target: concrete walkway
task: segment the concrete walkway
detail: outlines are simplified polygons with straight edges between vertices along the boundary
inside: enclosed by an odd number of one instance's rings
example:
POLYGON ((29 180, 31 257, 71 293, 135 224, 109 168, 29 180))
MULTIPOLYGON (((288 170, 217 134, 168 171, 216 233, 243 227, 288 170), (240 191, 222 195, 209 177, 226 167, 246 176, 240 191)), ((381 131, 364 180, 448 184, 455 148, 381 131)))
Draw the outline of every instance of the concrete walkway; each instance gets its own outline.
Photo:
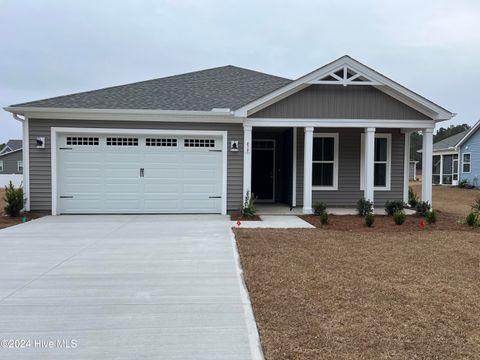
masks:
POLYGON ((256 329, 247 295, 242 282, 230 223, 224 215, 191 216, 126 215, 122 216, 70 216, 48 217, 0 231, 0 339, 13 340, 0 343, 0 359, 170 359, 195 360, 261 359, 256 329))

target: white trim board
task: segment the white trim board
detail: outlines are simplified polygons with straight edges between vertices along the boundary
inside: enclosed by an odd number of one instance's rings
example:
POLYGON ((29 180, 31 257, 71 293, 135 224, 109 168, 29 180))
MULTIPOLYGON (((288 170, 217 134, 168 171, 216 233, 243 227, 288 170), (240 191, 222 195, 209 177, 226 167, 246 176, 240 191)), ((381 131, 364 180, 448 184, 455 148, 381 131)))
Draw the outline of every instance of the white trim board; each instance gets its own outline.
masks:
POLYGON ((51 127, 51 184, 52 192, 51 196, 52 210, 52 215, 58 215, 58 210, 57 199, 58 195, 57 180, 58 176, 57 167, 57 138, 59 134, 66 133, 79 133, 102 134, 119 134, 158 135, 190 135, 213 136, 222 136, 222 177, 222 214, 226 216, 227 210, 227 178, 228 174, 227 169, 228 143, 228 131, 214 131, 192 130, 164 130, 142 129, 110 129, 88 128, 53 127, 51 127))
POLYGON ((381 128, 393 128, 412 129, 427 128, 434 129, 435 125, 435 121, 431 120, 411 120, 389 119, 330 119, 308 118, 248 118, 244 122, 245 126, 266 127, 308 127, 351 128, 366 128, 370 127, 381 128))

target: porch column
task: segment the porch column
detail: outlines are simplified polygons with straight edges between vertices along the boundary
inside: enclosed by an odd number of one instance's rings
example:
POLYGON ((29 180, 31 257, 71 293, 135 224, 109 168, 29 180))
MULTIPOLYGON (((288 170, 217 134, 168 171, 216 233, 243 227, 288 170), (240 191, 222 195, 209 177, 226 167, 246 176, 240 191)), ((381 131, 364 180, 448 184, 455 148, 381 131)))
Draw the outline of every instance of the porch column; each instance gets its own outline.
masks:
MULTIPOLYGON (((410 152, 411 136, 412 132, 408 131, 406 131, 404 135, 405 135, 404 144, 404 180, 403 199, 404 203, 408 203, 408 197, 409 181, 410 173, 409 175, 410 167, 410 152)), ((414 177, 415 175, 415 169, 414 171, 414 177)))
MULTIPOLYGON (((441 154, 440 157, 440 175, 439 184, 442 185, 443 185, 443 154, 441 154)), ((432 183, 433 181, 433 154, 432 156, 432 183)))
POLYGON ((423 129, 422 132, 423 136, 422 157, 422 200, 432 204, 432 175, 433 159, 432 155, 433 149, 433 129, 423 129))
POLYGON ((247 193, 247 192, 251 191, 251 182, 252 160, 252 126, 244 125, 244 147, 243 145, 244 153, 243 179, 243 191, 242 204, 247 193))
POLYGON ((313 214, 312 203, 312 172, 313 150, 313 127, 305 127, 304 150, 304 175, 303 198, 303 214, 313 214))
POLYGON ((374 200, 374 158, 375 136, 375 128, 365 128, 365 144, 364 149, 365 153, 364 155, 365 163, 364 170, 365 168, 364 177, 364 195, 365 199, 371 201, 373 204, 374 200))

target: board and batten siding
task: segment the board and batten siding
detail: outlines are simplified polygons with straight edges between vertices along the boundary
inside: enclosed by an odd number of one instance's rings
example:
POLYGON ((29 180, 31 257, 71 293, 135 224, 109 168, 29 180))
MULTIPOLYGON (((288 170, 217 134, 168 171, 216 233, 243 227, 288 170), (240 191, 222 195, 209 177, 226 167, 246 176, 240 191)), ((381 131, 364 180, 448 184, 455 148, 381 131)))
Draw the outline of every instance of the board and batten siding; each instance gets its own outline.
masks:
MULTIPOLYGON (((332 191, 323 191, 313 190, 312 203, 323 202, 332 207, 351 207, 356 205, 356 202, 365 194, 360 188, 361 139, 363 129, 357 128, 334 129, 333 128, 315 128, 314 133, 339 133, 339 139, 338 190, 332 191)), ((390 191, 374 191, 374 200, 376 207, 383 207, 386 201, 391 200, 403 200, 404 162, 404 141, 405 137, 399 129, 377 129, 376 133, 392 133, 391 184, 390 191)), ((304 128, 299 128, 297 132, 297 206, 303 205, 303 182, 304 160, 304 128)))
POLYGON ((227 209, 238 209, 242 204, 243 181, 243 128, 241 124, 198 123, 176 122, 153 122, 107 121, 85 120, 63 120, 29 119, 30 191, 30 205, 32 210, 51 210, 51 128, 55 127, 128 129, 180 130, 228 131, 228 145, 231 140, 238 140, 239 146, 239 152, 231 152, 228 148, 227 161, 227 209), (36 137, 45 137, 45 149, 36 148, 36 137))
POLYGON ((302 118, 347 119, 386 119, 403 120, 430 119, 430 118, 379 90, 371 86, 364 86, 360 85, 352 86, 312 85, 279 101, 249 116, 252 118, 291 118, 295 119, 302 118))

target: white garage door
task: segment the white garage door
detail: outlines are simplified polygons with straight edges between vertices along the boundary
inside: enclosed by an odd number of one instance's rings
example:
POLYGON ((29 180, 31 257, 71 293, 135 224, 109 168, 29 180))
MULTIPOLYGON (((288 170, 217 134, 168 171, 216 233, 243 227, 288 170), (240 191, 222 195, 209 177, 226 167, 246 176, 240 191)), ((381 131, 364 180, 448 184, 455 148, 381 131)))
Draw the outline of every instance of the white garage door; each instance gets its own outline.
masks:
POLYGON ((222 213, 222 186, 223 180, 222 157, 222 137, 215 136, 164 135, 86 134, 60 134, 57 139, 57 209, 61 214, 107 213, 222 213))

